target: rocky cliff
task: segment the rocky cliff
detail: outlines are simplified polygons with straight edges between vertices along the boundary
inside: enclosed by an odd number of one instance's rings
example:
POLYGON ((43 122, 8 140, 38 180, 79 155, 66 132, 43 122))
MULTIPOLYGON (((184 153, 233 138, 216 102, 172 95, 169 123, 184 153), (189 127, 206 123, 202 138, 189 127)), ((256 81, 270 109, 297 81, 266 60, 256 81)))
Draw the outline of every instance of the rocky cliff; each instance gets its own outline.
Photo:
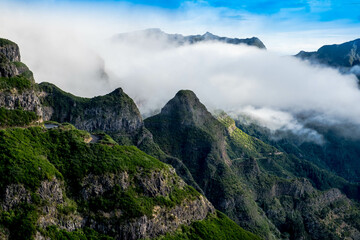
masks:
MULTIPOLYGON (((34 80, 33 75, 26 65, 20 62, 20 54, 18 45, 6 39, 0 39, 0 106, 8 110, 7 114, 12 115, 8 111, 14 110, 31 112, 35 112, 38 117, 32 120, 41 120, 42 108, 34 80)), ((16 122, 14 118, 12 121, 7 121, 5 122, 11 125, 11 122, 16 122)), ((0 120, 0 125, 5 125, 4 120, 0 120)))
POLYGON ((74 96, 61 90, 54 85, 47 83, 41 83, 40 88, 43 93, 42 102, 44 109, 43 116, 44 120, 51 120, 61 122, 68 122, 74 124, 77 128, 91 132, 98 131, 102 131, 106 132, 115 138, 119 142, 129 143, 139 145, 142 137, 146 137, 145 135, 137 136, 144 133, 144 125, 140 113, 132 99, 125 94, 120 87, 107 95, 91 98, 82 98, 74 96))

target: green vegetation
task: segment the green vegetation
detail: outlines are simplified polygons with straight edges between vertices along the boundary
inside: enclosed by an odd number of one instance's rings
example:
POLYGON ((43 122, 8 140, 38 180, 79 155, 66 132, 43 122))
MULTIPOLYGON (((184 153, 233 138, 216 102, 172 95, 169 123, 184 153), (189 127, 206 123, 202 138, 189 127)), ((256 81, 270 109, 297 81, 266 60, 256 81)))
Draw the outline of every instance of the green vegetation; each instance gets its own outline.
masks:
POLYGON ((184 226, 176 232, 172 234, 168 234, 162 237, 157 238, 157 240, 220 240, 218 239, 227 240, 260 240, 261 238, 243 229, 237 225, 222 213, 217 211, 215 215, 208 216, 205 220, 200 221, 192 223, 190 226, 184 226))
POLYGON ((199 193, 191 187, 187 185, 183 190, 177 187, 173 189, 169 195, 165 197, 163 196, 151 197, 143 194, 142 189, 137 188, 135 187, 129 188, 125 191, 121 190, 120 186, 115 186, 115 187, 103 195, 91 199, 87 202, 82 203, 85 209, 94 212, 100 211, 109 212, 113 211, 115 209, 120 209, 122 212, 122 217, 116 221, 127 221, 134 218, 140 217, 145 215, 151 219, 153 208, 157 206, 172 208, 182 203, 185 199, 190 200, 195 200, 199 195, 199 193))
POLYGON ((102 139, 100 139, 99 143, 103 144, 112 145, 117 145, 118 143, 113 140, 110 136, 104 133, 100 134, 97 134, 97 136, 98 136, 102 139))
POLYGON ((30 124, 34 122, 39 118, 34 112, 30 111, 26 111, 20 108, 12 110, 4 109, 6 108, 2 107, 0 109, 0 128, 18 126, 25 126, 30 124))
POLYGON ((264 143, 258 139, 250 136, 239 129, 235 126, 235 121, 228 116, 224 112, 216 118, 227 128, 228 135, 227 133, 227 153, 231 159, 242 158, 248 158, 252 157, 257 158, 262 157, 265 155, 273 154, 276 152, 276 148, 264 143))
POLYGON ((33 204, 29 204, 25 203, 12 210, 8 212, 0 212, 0 223, 9 229, 10 233, 10 239, 32 239, 32 237, 36 231, 36 222, 38 218, 38 215, 36 210, 36 206, 33 204))
POLYGON ((63 125, 58 129, 52 129, 47 131, 40 127, 32 127, 25 129, 14 128, 0 131, 0 148, 3 149, 0 156, 1 166, 0 173, 0 183, 2 187, 11 183, 21 183, 31 188, 37 188, 41 180, 48 179, 56 175, 57 177, 64 176, 67 182, 75 184, 79 182, 83 177, 90 173, 99 174, 110 172, 127 171, 134 174, 138 168, 143 168, 146 172, 152 169, 165 168, 166 165, 142 152, 135 147, 127 146, 116 146, 112 147, 101 144, 86 144, 83 139, 88 136, 88 132, 73 129, 72 125, 63 125))
POLYGON ((70 232, 57 228, 59 227, 53 226, 51 226, 46 229, 48 231, 43 231, 43 234, 47 237, 48 237, 52 240, 104 240, 112 240, 115 238, 101 234, 100 234, 94 230, 86 227, 83 229, 78 229, 72 232, 70 232))
POLYGON ((0 39, 0 47, 7 45, 15 45, 17 44, 7 39, 1 38, 0 39))
MULTIPOLYGON (((103 221, 98 212, 110 212, 117 208, 122 212, 121 217, 116 220, 122 222, 145 215, 151 218, 153 209, 155 205, 167 208, 172 208, 186 200, 194 200, 199 197, 199 193, 188 185, 181 189, 175 185, 168 195, 152 197, 145 194, 143 189, 135 185, 123 190, 117 185, 101 195, 90 197, 87 201, 79 199, 82 179, 91 173, 97 175, 127 171, 132 182, 135 176, 145 176, 156 170, 167 170, 168 166, 135 148, 137 147, 116 145, 110 146, 103 144, 88 144, 83 140, 90 136, 88 132, 75 129, 71 124, 60 124, 58 128, 47 130, 42 127, 14 128, 8 128, 0 131, 0 188, 4 191, 9 184, 21 183, 32 194, 32 204, 26 204, 9 211, 1 211, 0 224, 10 230, 10 239, 21 239, 20 235, 30 240, 37 230, 54 239, 112 239, 87 228, 69 232, 53 227, 46 229, 37 229, 36 224, 39 214, 39 208, 45 204, 39 197, 36 192, 42 180, 51 180, 55 177, 64 181, 67 190, 65 194, 75 201, 66 198, 67 203, 57 206, 59 213, 66 215, 77 211, 99 222, 103 221)), ((107 136, 108 140, 112 142, 111 138, 107 136)))
POLYGON ((0 78, 0 90, 11 90, 15 88, 17 91, 21 92, 27 89, 30 89, 33 85, 33 84, 29 78, 25 76, 21 75, 17 76, 16 76, 8 78, 3 78, 5 77, 0 78))
MULTIPOLYGON (((179 91, 174 98, 167 103, 160 114, 151 117, 144 120, 146 128, 152 132, 155 141, 165 153, 180 159, 189 170, 197 184, 204 191, 205 195, 212 203, 217 208, 225 213, 243 227, 265 238, 273 238, 273 228, 259 210, 254 198, 247 188, 243 180, 238 174, 237 170, 226 152, 227 148, 227 139, 225 135, 226 127, 211 115, 204 106, 191 91, 179 91), (236 201, 236 203, 228 206, 223 206, 226 201, 236 201)), ((239 149, 239 157, 245 156, 239 149)), ((255 153, 251 148, 248 153, 255 153)), ((238 144, 243 144, 240 139, 238 144)))

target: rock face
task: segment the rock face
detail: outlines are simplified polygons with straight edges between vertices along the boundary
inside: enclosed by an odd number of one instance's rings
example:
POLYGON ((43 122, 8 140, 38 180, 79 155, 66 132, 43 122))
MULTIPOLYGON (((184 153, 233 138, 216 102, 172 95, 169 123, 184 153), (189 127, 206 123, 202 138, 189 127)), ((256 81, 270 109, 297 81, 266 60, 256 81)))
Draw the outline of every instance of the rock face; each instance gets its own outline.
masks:
POLYGON ((175 45, 194 44, 201 42, 220 42, 224 43, 237 45, 239 44, 243 44, 257 47, 261 49, 267 49, 261 40, 255 37, 243 39, 222 37, 212 34, 208 32, 202 35, 194 35, 184 36, 180 34, 168 34, 156 28, 150 28, 152 29, 147 29, 140 31, 120 34, 114 37, 114 41, 128 40, 129 42, 134 43, 139 41, 144 45, 144 40, 153 42, 160 41, 164 41, 167 43, 175 45))
MULTIPOLYGON (((180 204, 170 208, 155 206, 151 217, 147 216, 143 216, 119 223, 119 219, 122 215, 120 210, 114 209, 110 212, 95 212, 91 214, 87 214, 76 212, 70 212, 65 215, 59 211, 59 206, 64 206, 68 205, 68 201, 64 195, 64 184, 55 178, 50 181, 43 181, 36 194, 45 204, 40 207, 40 215, 37 221, 38 227, 45 229, 50 226, 56 226, 59 228, 70 232, 83 227, 87 226, 104 234, 108 234, 112 235, 117 239, 127 239, 131 240, 135 239, 152 238, 174 231, 181 225, 188 225, 192 222, 205 219, 210 214, 214 214, 215 210, 211 203, 201 195, 197 197, 183 200, 180 204), (89 216, 96 214, 96 218, 89 216), (95 220, 101 218, 100 222, 95 220)), ((100 176, 94 175, 90 175, 86 176, 81 184, 81 196, 84 200, 89 201, 94 198, 104 196, 116 186, 120 186, 124 192, 130 185, 134 185, 134 181, 140 181, 140 187, 143 188, 145 195, 151 197, 162 196, 167 197, 175 187, 185 188, 185 184, 180 178, 176 177, 174 169, 170 169, 170 172, 162 170, 153 172, 147 177, 139 175, 135 177, 137 180, 130 178, 127 172, 123 172, 118 174, 108 174, 100 176)), ((9 211, 25 203, 30 204, 33 202, 30 191, 26 190, 23 185, 19 184, 8 185, 5 191, 5 195, 1 204, 2 211, 9 211)), ((35 239, 48 239, 38 232, 35 239)), ((5 229, 3 235, 6 235, 5 229)))
POLYGON ((153 214, 150 218, 146 216, 134 220, 134 221, 127 224, 126 225, 114 226, 115 229, 120 229, 121 234, 117 236, 117 239, 139 239, 154 238, 160 235, 175 231, 180 225, 186 225, 191 222, 205 219, 209 213, 215 213, 214 209, 210 202, 202 196, 196 200, 187 201, 175 207, 170 210, 164 209, 160 207, 155 207, 153 214))
POLYGON ((156 206, 151 217, 145 216, 137 218, 125 223, 120 223, 120 224, 113 220, 116 214, 122 214, 115 211, 111 213, 103 213, 103 222, 99 223, 94 221, 90 221, 90 227, 100 232, 109 233, 116 231, 115 239, 127 239, 131 240, 136 239, 144 239, 153 238, 175 231, 180 225, 189 225, 189 223, 205 219, 208 215, 215 212, 214 208, 209 201, 202 196, 199 199, 186 201, 170 209, 162 208, 160 206, 156 206))
POLYGON ((20 55, 20 51, 18 45, 10 41, 5 39, 1 39, 0 42, 0 54, 1 54, 10 61, 13 62, 20 62, 21 60, 20 55))
POLYGON ((31 89, 21 92, 21 93, 14 89, 14 91, 8 92, 0 92, 0 106, 4 107, 8 109, 15 109, 22 108, 23 110, 35 112, 38 116, 42 116, 42 108, 40 100, 38 96, 38 94, 35 90, 31 89))
POLYGON ((136 105, 131 98, 126 95, 121 88, 119 88, 104 96, 95 97, 90 99, 77 97, 64 92, 52 84, 47 83, 43 83, 39 85, 43 93, 42 102, 44 107, 43 116, 44 120, 52 120, 60 122, 68 122, 74 124, 77 128, 91 132, 96 131, 103 131, 110 135, 117 141, 125 143, 138 145, 146 139, 151 138, 151 134, 147 136, 140 113, 136 105))
MULTIPOLYGON (((103 233, 108 234, 115 231, 115 239, 134 239, 153 238, 174 231, 181 225, 186 225, 194 221, 205 219, 208 214, 214 214, 215 210, 211 203, 201 195, 192 199, 186 199, 178 205, 170 208, 155 206, 151 216, 143 216, 119 223, 119 219, 123 214, 121 210, 115 208, 108 212, 104 211, 96 213, 100 215, 102 219, 100 222, 88 217, 88 225, 92 228, 103 233)), ((132 187, 136 184, 146 196, 153 197, 166 197, 176 188, 183 189, 186 185, 184 181, 175 175, 175 170, 171 168, 168 170, 157 170, 153 171, 149 174, 144 174, 140 172, 134 176, 130 176, 127 172, 121 172, 117 174, 108 174, 100 176, 90 175, 83 180, 82 185, 81 196, 88 201, 104 196, 116 186, 120 187, 121 191, 125 191, 132 187)))
POLYGON ((19 47, 14 43, 8 40, 4 39, 0 39, 0 77, 12 77, 20 74, 23 70, 20 66, 19 68, 13 63, 16 62, 20 62, 20 54, 19 47))
POLYGON ((32 73, 25 64, 20 62, 20 54, 19 47, 14 43, 5 39, 0 39, 0 77, 1 81, 0 88, 0 106, 10 110, 19 109, 35 112, 38 116, 42 116, 42 109, 38 95, 40 95, 34 87, 34 81, 32 73))

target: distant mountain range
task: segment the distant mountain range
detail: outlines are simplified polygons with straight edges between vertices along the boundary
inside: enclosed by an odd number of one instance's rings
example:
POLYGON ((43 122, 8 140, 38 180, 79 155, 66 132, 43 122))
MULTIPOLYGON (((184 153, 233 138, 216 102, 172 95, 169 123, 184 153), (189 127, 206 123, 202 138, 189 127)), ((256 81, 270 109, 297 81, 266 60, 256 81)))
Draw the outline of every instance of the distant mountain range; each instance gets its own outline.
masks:
POLYGON ((242 39, 238 38, 221 37, 208 32, 202 35, 192 35, 186 36, 179 34, 169 34, 164 32, 160 29, 156 28, 147 29, 133 32, 117 34, 113 39, 114 40, 130 39, 135 42, 141 38, 145 38, 155 40, 161 40, 166 41, 169 43, 180 45, 189 44, 193 44, 201 42, 207 42, 214 41, 237 45, 240 44, 245 44, 251 46, 255 46, 261 49, 266 49, 266 48, 262 41, 256 37, 242 39))
POLYGON ((308 60, 314 63, 322 64, 333 67, 338 68, 341 72, 346 73, 353 73, 359 77, 360 77, 360 38, 355 40, 340 44, 328 45, 323 46, 314 52, 309 52, 301 51, 295 56, 299 58, 308 60))

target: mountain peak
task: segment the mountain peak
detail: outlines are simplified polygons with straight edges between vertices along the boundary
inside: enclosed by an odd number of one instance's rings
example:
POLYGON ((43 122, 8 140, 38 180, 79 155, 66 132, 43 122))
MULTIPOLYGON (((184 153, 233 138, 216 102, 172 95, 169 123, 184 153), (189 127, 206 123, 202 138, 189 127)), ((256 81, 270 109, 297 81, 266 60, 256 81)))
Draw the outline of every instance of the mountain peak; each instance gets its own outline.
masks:
POLYGON ((219 37, 209 32, 205 32, 207 33, 203 34, 203 37, 206 38, 210 38, 219 37))
POLYGON ((202 105, 197 97, 193 91, 189 90, 181 90, 177 92, 177 93, 174 97, 174 98, 169 101, 164 107, 160 113, 167 114, 171 112, 175 109, 192 110, 193 108, 197 108, 200 104, 200 107, 204 108, 206 107, 202 105))
POLYGON ((108 95, 123 95, 124 93, 123 89, 120 87, 118 88, 117 88, 108 95))
POLYGON ((200 101, 193 91, 189 90, 180 90, 173 99, 172 99, 163 107, 161 111, 161 115, 169 116, 169 117, 177 119, 181 122, 186 125, 202 125, 206 122, 213 118, 210 112, 206 108, 200 101))

